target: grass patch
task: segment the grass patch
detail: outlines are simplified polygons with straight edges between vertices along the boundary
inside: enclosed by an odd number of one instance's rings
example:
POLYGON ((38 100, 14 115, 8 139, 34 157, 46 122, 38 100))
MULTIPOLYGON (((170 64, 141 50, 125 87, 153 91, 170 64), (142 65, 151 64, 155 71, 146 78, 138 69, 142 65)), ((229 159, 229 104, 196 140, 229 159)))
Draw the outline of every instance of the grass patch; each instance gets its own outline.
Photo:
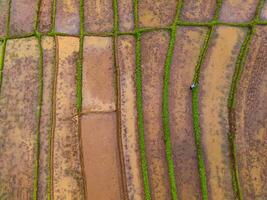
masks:
POLYGON ((143 115, 142 94, 142 79, 141 58, 141 34, 137 31, 136 38, 136 90, 137 110, 138 124, 139 140, 140 152, 141 164, 143 179, 144 189, 145 199, 147 200, 151 200, 151 195, 149 179, 148 174, 148 168, 146 155, 145 144, 144 124, 143 119, 143 115))
POLYGON ((36 200, 38 199, 38 194, 39 174, 39 166, 40 146, 40 131, 41 113, 43 97, 43 51, 41 42, 41 38, 40 36, 38 37, 37 35, 36 39, 38 40, 38 44, 40 56, 39 58, 38 77, 38 107, 36 115, 37 123, 36 135, 35 154, 34 174, 34 182, 33 199, 36 200))
POLYGON ((170 131, 169 120, 169 87, 170 73, 172 60, 174 49, 176 38, 176 25, 177 21, 179 18, 181 10, 183 3, 183 1, 179 1, 177 5, 176 14, 175 18, 171 27, 171 35, 167 54, 165 62, 164 71, 163 93, 163 100, 162 109, 164 136, 166 152, 166 156, 168 164, 168 171, 170 183, 171 191, 171 195, 173 200, 178 200, 176 181, 174 166, 174 164, 172 154, 172 148, 170 131))
POLYGON ((196 146, 198 163, 198 167, 200 179, 202 195, 203 200, 207 200, 208 198, 207 182, 205 165, 203 151, 201 141, 201 131, 200 127, 199 110, 199 106, 198 104, 199 100, 198 98, 199 94, 199 90, 198 86, 200 73, 200 68, 203 63, 204 59, 206 55, 209 44, 214 31, 214 27, 211 27, 208 32, 207 34, 202 49, 201 47, 199 58, 196 65, 195 72, 193 80, 193 82, 197 87, 192 90, 192 106, 193 118, 193 122, 195 137, 195 142, 196 146))
POLYGON ((144 127, 143 114, 142 93, 142 78, 141 57, 141 33, 139 32, 138 17, 138 0, 134 0, 134 29, 136 41, 135 53, 136 59, 136 70, 135 74, 136 84, 136 100, 138 125, 139 141, 141 165, 143 179, 145 200, 151 200, 151 192, 148 174, 148 167, 146 155, 145 142, 144 127))
POLYGON ((195 141, 197 153, 198 165, 199 172, 200 178, 201 187, 202 197, 203 200, 207 200, 208 198, 207 182, 205 165, 203 151, 201 141, 201 131, 200 126, 199 113, 198 100, 199 91, 198 87, 197 87, 193 89, 192 94, 192 103, 193 117, 193 121, 195 137, 195 141))
POLYGON ((195 72, 193 80, 193 82, 197 87, 192 90, 192 106, 193 118, 193 122, 195 137, 195 141, 197 153, 198 165, 202 195, 203 200, 207 200, 208 198, 207 180, 205 164, 203 152, 201 140, 201 132, 199 114, 199 86, 198 88, 200 73, 200 69, 204 61, 210 41, 214 32, 214 27, 218 22, 219 14, 222 4, 222 0, 217 0, 217 2, 214 16, 210 26, 203 45, 200 51, 200 54, 195 68, 195 72))
POLYGON ((4 41, 1 41, 1 46, 0 44, 1 49, 0 54, 0 93, 1 95, 2 81, 3 74, 4 64, 5 55, 6 51, 7 39, 4 39, 4 41))

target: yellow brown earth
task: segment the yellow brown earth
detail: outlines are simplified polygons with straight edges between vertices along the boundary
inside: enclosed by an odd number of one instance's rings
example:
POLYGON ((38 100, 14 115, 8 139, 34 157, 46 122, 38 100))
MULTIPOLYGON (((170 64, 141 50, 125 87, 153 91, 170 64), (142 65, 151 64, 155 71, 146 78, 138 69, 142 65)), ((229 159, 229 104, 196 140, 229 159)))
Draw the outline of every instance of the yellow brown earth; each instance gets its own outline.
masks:
POLYGON ((0 200, 187 200, 267 200, 267 188, 267 127, 267 2, 263 0, 156 0, 4 0, 0 0, 0 200))

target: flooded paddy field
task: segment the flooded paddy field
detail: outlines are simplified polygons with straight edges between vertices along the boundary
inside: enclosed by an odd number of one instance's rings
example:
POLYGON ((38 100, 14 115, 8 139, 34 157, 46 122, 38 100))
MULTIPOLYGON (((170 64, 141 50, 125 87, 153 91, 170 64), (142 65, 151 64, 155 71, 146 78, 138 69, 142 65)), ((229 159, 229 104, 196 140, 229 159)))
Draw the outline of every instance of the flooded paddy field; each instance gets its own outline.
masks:
POLYGON ((266 63, 267 45, 267 2, 262 0, 225 0, 221 1, 163 0, 156 1, 148 0, 139 1, 127 0, 57 0, 0 0, 0 200, 88 200, 201 200, 267 200, 267 161, 266 157, 267 149, 266 137, 267 111, 267 68, 266 63))

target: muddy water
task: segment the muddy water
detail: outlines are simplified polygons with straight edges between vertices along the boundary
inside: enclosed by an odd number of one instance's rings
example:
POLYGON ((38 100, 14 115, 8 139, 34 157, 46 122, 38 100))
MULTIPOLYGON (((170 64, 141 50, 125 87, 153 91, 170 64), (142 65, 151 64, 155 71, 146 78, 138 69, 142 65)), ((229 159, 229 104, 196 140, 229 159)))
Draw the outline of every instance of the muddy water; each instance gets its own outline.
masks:
POLYGON ((85 37, 84 40, 83 66, 83 112, 94 111, 94 112, 101 111, 105 112, 108 111, 114 111, 116 108, 115 87, 116 81, 116 77, 114 64, 114 60, 112 50, 112 37, 91 37, 85 37))
POLYGON ((79 34, 80 27, 79 26, 80 21, 79 12, 80 4, 79 6, 79 1, 75 0, 57 0, 56 7, 57 7, 56 14, 56 31, 59 32, 71 34, 79 34))
POLYGON ((76 105, 76 65, 78 57, 79 47, 79 38, 69 37, 56 37, 58 62, 57 66, 58 70, 57 75, 56 96, 55 100, 56 106, 53 137, 54 138, 53 145, 53 195, 55 199, 64 199, 68 200, 73 199, 83 199, 83 185, 81 167, 78 133, 76 105))
POLYGON ((267 50, 267 27, 257 27, 255 35, 251 43, 251 46, 237 92, 236 109, 236 136, 237 156, 239 171, 240 182, 241 182, 244 199, 267 199, 267 175, 266 171, 267 161, 266 155, 267 151, 267 106, 267 71, 266 64, 267 60, 266 56, 267 50))
POLYGON ((259 0, 245 0, 247 1, 241 0, 224 0, 226 1, 222 1, 222 7, 220 13, 220 20, 227 22, 247 22, 253 19, 253 17, 255 14, 256 8, 259 0))
POLYGON ((153 3, 149 0, 143 0, 138 2, 139 19, 139 23, 140 27, 155 27, 166 26, 171 25, 175 17, 176 11, 176 7, 177 1, 175 0, 158 0, 153 2, 153 3))
POLYGON ((11 6, 10 21, 10 31, 11 35, 21 35, 29 33, 33 33, 34 29, 36 13, 37 1, 35 0, 12 0, 11 6))
POLYGON ((133 31, 134 27, 134 10, 133 1, 131 0, 118 0, 118 5, 119 23, 119 27, 120 31, 125 32, 133 31))
POLYGON ((118 146, 116 112, 111 112, 109 113, 91 113, 87 115, 83 115, 81 118, 81 129, 83 152, 85 173, 87 189, 87 195, 89 199, 104 200, 115 200, 124 199, 122 192, 121 171, 119 153, 118 146))
POLYGON ((197 0, 199 1, 191 0, 185 0, 183 4, 183 8, 181 14, 181 19, 185 21, 197 21, 206 22, 212 20, 212 19, 214 15, 216 5, 216 1, 212 0, 197 0))
POLYGON ((38 194, 38 198, 43 199, 47 199, 47 186, 48 182, 47 182, 50 171, 49 162, 50 156, 49 158, 50 151, 49 147, 50 143, 50 137, 52 129, 52 93, 53 85, 54 71, 55 43, 53 37, 42 37, 43 59, 43 96, 41 112, 42 112, 41 116, 40 129, 40 152, 39 159, 40 157, 39 164, 39 171, 38 194))
POLYGON ((0 14, 1 12, 0 19, 0 37, 1 37, 5 36, 6 32, 7 23, 8 15, 8 9, 9 1, 7 0, 1 0, 0 3, 0 14))
POLYGON ((208 186, 209 196, 212 199, 221 200, 230 199, 234 199, 231 177, 229 152, 228 135, 229 128, 227 102, 229 94, 232 78, 234 72, 236 59, 243 40, 245 35, 245 30, 238 28, 221 26, 216 29, 209 47, 206 58, 201 70, 200 83, 200 91, 199 102, 202 138, 202 143, 204 151, 206 166, 208 186))
POLYGON ((52 9, 52 0, 42 0, 41 3, 40 8, 39 25, 39 31, 41 32, 45 32, 45 33, 49 32, 52 28, 52 22, 51 13, 53 12, 52 9))
POLYGON ((142 90, 143 94, 143 109, 144 121, 145 139, 146 153, 148 161, 149 178, 150 180, 152 195, 152 199, 170 199, 170 191, 166 157, 165 151, 164 136, 162 124, 162 92, 163 82, 164 66, 169 40, 169 34, 166 32, 156 32, 152 33, 146 33, 142 35, 141 42, 141 50, 142 74, 143 86, 142 90))
POLYGON ((108 0, 84 0, 84 9, 85 31, 90 32, 112 32, 114 23, 113 20, 113 6, 112 1, 108 0))
POLYGON ((123 148, 127 186, 129 200, 143 200, 143 187, 141 170, 140 161, 140 156, 138 138, 137 117, 136 104, 135 71, 135 40, 133 36, 120 36, 118 39, 118 63, 120 71, 120 100, 121 104, 120 108, 121 118, 121 133, 123 148))
POLYGON ((31 199, 33 194, 35 149, 37 122, 36 115, 38 104, 38 75, 39 53, 37 41, 33 38, 27 38, 23 39, 9 40, 7 44, 5 62, 0 99, 0 144, 1 148, 0 159, 0 199, 31 199))
POLYGON ((193 129, 191 97, 191 92, 189 88, 193 79, 195 68, 198 58, 205 36, 207 29, 203 28, 187 28, 178 28, 177 33, 175 46, 171 68, 169 98, 169 103, 170 125, 172 145, 176 179, 179 198, 183 200, 192 199, 201 199, 200 186, 200 181, 198 173, 198 166, 194 135, 193 129))

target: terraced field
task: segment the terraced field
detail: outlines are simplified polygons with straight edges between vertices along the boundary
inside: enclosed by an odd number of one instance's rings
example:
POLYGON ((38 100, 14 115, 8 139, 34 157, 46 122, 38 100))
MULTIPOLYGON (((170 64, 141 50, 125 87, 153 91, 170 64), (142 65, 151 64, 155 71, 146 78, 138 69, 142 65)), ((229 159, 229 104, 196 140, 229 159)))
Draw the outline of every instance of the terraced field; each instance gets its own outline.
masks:
POLYGON ((156 0, 0 0, 0 200, 51 200, 193 200, 267 200, 267 45, 267 1, 261 0, 156 0))

